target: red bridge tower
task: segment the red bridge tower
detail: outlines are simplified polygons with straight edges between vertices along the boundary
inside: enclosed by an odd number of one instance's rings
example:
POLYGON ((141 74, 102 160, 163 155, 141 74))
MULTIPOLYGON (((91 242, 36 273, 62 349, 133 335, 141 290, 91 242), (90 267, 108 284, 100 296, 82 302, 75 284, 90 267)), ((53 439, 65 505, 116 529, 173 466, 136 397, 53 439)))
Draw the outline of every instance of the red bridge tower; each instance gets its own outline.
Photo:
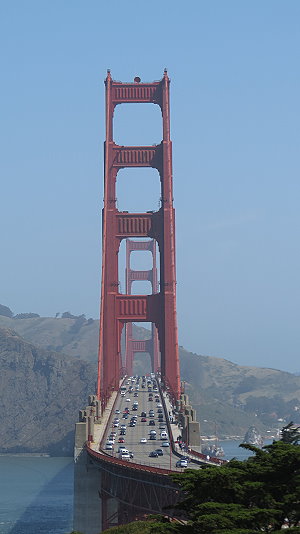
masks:
POLYGON ((162 380, 175 400, 180 396, 180 379, 176 311, 175 231, 175 215, 173 206, 172 175, 172 149, 170 137, 169 98, 169 79, 166 70, 161 81, 143 84, 137 76, 132 84, 113 81, 109 70, 106 80, 106 130, 104 184, 104 203, 102 223, 102 270, 100 327, 97 394, 104 407, 112 391, 118 389, 121 369, 121 333, 124 325, 128 322, 151 322, 157 326, 161 356, 161 372, 162 380), (121 239, 148 237, 157 241, 160 254, 160 290, 158 294, 144 295, 119 294, 118 255, 121 239), (159 145, 149 146, 124 146, 116 145, 113 139, 113 115, 115 106, 124 103, 150 103, 159 105, 162 113, 163 129, 163 139, 159 145), (150 167, 157 169, 161 184, 161 206, 158 211, 149 213, 137 213, 119 212, 116 207, 116 181, 119 168, 150 167))
MULTIPOLYGON (((130 295, 132 294, 132 282, 138 280, 145 280, 150 281, 152 288, 152 294, 158 294, 158 285, 156 259, 156 244, 155 240, 139 241, 128 239, 126 239, 126 293, 130 295), (152 269, 145 271, 140 271, 132 270, 130 266, 130 256, 132 251, 146 251, 144 250, 150 251, 152 255, 152 269)), ((139 340, 133 339, 132 322, 127 322, 125 326, 125 338, 126 342, 125 355, 125 367, 127 374, 132 375, 134 353, 139 352, 146 352, 150 354, 151 360, 151 370, 156 373, 160 370, 158 339, 157 329, 154 323, 152 323, 151 332, 151 338, 146 340, 139 340)))

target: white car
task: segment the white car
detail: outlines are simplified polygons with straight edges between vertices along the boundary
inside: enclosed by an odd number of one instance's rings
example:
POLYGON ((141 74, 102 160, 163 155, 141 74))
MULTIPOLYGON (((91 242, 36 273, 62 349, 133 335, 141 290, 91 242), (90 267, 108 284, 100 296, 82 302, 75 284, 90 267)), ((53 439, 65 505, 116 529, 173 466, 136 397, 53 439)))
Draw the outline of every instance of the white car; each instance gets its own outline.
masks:
POLYGON ((140 443, 147 443, 147 439, 145 438, 141 438, 140 441, 140 443))
POLYGON ((162 408, 162 404, 160 403, 158 403, 157 406, 157 408, 162 408))
POLYGON ((187 460, 180 459, 182 460, 178 460, 176 463, 176 467, 184 468, 188 467, 188 463, 187 460))
POLYGON ((170 445, 171 444, 167 441, 163 441, 161 445, 163 447, 169 447, 170 445))
POLYGON ((126 402, 131 402, 131 399, 130 398, 126 398, 126 402))
POLYGON ((109 443, 107 443, 105 447, 105 450, 113 450, 113 444, 109 443))
POLYGON ((123 460, 130 460, 130 456, 128 452, 122 452, 119 454, 119 458, 123 460))

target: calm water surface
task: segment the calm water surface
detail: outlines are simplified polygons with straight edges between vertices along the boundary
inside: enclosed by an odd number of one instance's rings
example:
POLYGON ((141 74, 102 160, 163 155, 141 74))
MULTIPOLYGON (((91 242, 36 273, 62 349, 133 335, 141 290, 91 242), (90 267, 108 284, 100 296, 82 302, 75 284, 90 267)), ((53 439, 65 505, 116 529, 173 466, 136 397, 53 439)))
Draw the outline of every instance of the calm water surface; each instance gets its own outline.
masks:
POLYGON ((73 458, 26 457, 6 455, 0 457, 0 534, 65 534, 72 531, 73 502, 73 458))

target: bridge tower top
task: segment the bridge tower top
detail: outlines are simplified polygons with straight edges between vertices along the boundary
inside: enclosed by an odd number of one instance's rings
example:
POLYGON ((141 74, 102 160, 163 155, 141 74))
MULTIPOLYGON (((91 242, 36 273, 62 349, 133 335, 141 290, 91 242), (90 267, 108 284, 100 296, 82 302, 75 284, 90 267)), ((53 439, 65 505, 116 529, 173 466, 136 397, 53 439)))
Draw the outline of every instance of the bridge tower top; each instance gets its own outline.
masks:
POLYGON ((137 75, 132 83, 125 83, 113 80, 109 70, 105 81, 106 91, 106 129, 104 175, 104 204, 102 216, 102 264, 101 303, 97 394, 105 406, 112 391, 118 389, 121 365, 121 334, 123 326, 128 322, 151 322, 157 326, 161 356, 161 373, 162 379, 175 401, 180 395, 180 381, 176 311, 175 227, 175 214, 173 206, 172 169, 172 146, 170 138, 169 79, 166 69, 161 80, 148 83, 143 83, 137 75), (122 239, 143 237, 151 238, 158 242, 160 257, 160 292, 149 295, 119 294, 118 253, 122 239), (128 103, 149 103, 159 105, 162 113, 163 137, 160 144, 151 146, 129 146, 117 145, 113 139, 113 120, 114 110, 117 105, 128 103), (116 183, 118 171, 123 168, 134 168, 137 167, 152 167, 158 171, 161 185, 161 206, 157 212, 131 213, 119 211, 116 206, 116 183))

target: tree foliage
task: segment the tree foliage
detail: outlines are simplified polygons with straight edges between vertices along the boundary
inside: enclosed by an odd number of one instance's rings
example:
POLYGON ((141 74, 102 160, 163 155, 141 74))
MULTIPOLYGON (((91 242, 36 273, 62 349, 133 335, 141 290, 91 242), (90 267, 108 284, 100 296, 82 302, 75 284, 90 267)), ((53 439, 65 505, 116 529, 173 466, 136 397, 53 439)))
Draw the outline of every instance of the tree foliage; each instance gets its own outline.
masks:
POLYGON ((186 526, 179 528, 179 532, 190 534, 216 534, 230 532, 238 532, 242 534, 248 534, 261 531, 268 532, 279 530, 287 517, 289 526, 297 525, 300 520, 300 447, 282 441, 278 441, 261 449, 248 445, 240 445, 256 454, 244 461, 232 460, 219 468, 211 467, 197 471, 193 470, 188 470, 183 474, 172 475, 173 480, 182 488, 185 497, 179 506, 186 514, 188 522, 186 526))
POLYGON ((39 314, 31 312, 27 313, 21 313, 14 316, 14 319, 24 319, 35 318, 39 318, 40 316, 39 314))
POLYGON ((300 440, 300 426, 295 426, 293 422, 290 422, 289 424, 284 427, 281 431, 281 440, 282 442, 291 444, 295 445, 299 444, 300 440))

